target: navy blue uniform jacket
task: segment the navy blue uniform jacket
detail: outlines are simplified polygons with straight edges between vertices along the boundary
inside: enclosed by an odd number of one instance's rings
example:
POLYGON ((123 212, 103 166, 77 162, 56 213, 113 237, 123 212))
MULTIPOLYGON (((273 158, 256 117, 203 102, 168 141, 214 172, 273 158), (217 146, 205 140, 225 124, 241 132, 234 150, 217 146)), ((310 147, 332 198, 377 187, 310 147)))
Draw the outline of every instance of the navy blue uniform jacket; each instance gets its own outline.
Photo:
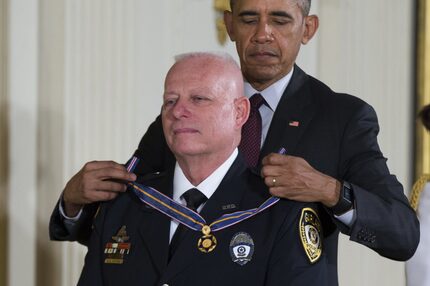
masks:
MULTIPOLYGON (((285 200, 242 222, 214 233, 219 245, 211 252, 203 253, 197 249, 197 240, 203 234, 189 229, 168 264, 170 218, 140 201, 132 191, 120 195, 114 202, 102 203, 95 220, 83 271, 78 286, 118 285, 139 286, 172 285, 178 286, 217 285, 233 286, 242 285, 258 286, 269 285, 327 285, 327 258, 324 253, 317 262, 311 263, 306 254, 300 238, 299 223, 303 208, 311 208, 318 213, 317 204, 296 202, 285 200), (108 264, 103 261, 109 256, 105 252, 106 246, 123 226, 125 225, 130 245, 130 252, 124 255, 124 264, 108 264), (241 265, 233 261, 231 242, 234 236, 244 232, 253 240, 252 257, 246 264, 241 265)), ((201 213, 207 222, 212 222, 223 214, 255 208, 262 204, 269 196, 267 189, 258 175, 247 170, 240 155, 234 163, 213 195, 206 203, 201 213)), ((173 171, 142 182, 171 197, 173 171)))

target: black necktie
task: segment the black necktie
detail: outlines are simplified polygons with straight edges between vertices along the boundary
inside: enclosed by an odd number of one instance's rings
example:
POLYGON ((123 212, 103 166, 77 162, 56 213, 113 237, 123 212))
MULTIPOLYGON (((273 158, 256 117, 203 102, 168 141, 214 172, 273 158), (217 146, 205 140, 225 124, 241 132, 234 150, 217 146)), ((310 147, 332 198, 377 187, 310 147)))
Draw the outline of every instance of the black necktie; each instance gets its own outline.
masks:
MULTIPOLYGON (((206 202, 207 198, 204 194, 197 189, 196 188, 192 188, 184 193, 181 197, 186 201, 186 206, 192 210, 197 212, 198 207, 205 202, 206 202)), ((170 244, 169 255, 169 259, 171 258, 178 247, 179 246, 182 239, 185 234, 186 228, 183 224, 179 224, 173 236, 170 244)))
POLYGON ((251 109, 249 117, 247 121, 242 128, 242 136, 241 141, 239 147, 240 152, 242 153, 249 167, 253 167, 257 166, 260 150, 261 143, 262 125, 262 119, 260 114, 259 109, 265 102, 264 98, 259 93, 253 95, 250 99, 251 109))

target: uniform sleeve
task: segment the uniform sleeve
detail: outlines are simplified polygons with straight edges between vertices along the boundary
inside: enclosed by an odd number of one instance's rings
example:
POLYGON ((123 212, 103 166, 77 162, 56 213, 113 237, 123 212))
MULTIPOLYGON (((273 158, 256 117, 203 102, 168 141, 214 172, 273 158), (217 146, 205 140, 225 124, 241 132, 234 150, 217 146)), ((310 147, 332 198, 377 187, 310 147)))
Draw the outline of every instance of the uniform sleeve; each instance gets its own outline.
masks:
POLYGON ((396 260, 408 260, 416 250, 419 240, 419 223, 414 211, 410 206, 407 198, 404 193, 403 188, 395 176, 390 174, 384 157, 377 142, 377 136, 379 129, 377 118, 373 108, 364 103, 351 118, 343 136, 341 151, 341 168, 339 172, 343 179, 351 183, 355 199, 356 219, 353 225, 349 228, 338 222, 341 232, 350 235, 350 239, 366 246, 374 250, 382 256, 396 260))

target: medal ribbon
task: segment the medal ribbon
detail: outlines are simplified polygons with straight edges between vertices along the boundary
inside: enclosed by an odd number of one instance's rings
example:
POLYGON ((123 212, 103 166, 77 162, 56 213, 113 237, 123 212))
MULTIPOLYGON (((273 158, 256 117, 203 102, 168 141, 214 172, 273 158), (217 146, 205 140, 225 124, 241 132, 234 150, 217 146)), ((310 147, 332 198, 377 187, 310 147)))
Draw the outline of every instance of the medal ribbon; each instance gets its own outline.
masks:
MULTIPOLYGON (((148 186, 133 182, 134 183, 128 183, 129 186, 142 202, 147 204, 180 223, 195 231, 201 231, 204 226, 208 225, 205 219, 196 212, 180 204, 153 188, 148 186)), ((257 208, 222 215, 221 217, 212 222, 209 226, 211 231, 214 232, 224 229, 243 221, 261 212, 277 203, 280 199, 276 197, 270 197, 257 208)), ((133 171, 137 164, 139 159, 133 156, 127 168, 129 172, 133 171)), ((277 153, 285 154, 285 150, 283 148, 277 153)))
MULTIPOLYGON (((136 183, 128 183, 129 186, 139 198, 143 202, 154 208, 180 223, 195 231, 201 231, 204 225, 208 225, 205 219, 196 212, 180 204, 151 187, 146 186, 136 183)), ((271 197, 257 208, 232 213, 223 215, 210 224, 209 225, 212 232, 215 232, 243 221, 261 212, 275 204, 279 201, 279 198, 271 197)))

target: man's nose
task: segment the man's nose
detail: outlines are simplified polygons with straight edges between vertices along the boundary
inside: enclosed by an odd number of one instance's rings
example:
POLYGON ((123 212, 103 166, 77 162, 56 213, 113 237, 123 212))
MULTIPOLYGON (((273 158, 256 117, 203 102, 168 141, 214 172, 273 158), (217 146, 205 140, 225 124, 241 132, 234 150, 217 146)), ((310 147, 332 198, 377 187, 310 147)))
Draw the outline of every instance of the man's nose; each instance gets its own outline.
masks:
POLYGON ((188 109, 187 104, 184 100, 180 100, 176 102, 172 109, 172 113, 175 118, 181 118, 189 116, 189 107, 188 109))
POLYGON ((272 28, 267 21, 260 21, 257 26, 256 29, 253 40, 257 43, 265 43, 273 41, 273 33, 272 28))

